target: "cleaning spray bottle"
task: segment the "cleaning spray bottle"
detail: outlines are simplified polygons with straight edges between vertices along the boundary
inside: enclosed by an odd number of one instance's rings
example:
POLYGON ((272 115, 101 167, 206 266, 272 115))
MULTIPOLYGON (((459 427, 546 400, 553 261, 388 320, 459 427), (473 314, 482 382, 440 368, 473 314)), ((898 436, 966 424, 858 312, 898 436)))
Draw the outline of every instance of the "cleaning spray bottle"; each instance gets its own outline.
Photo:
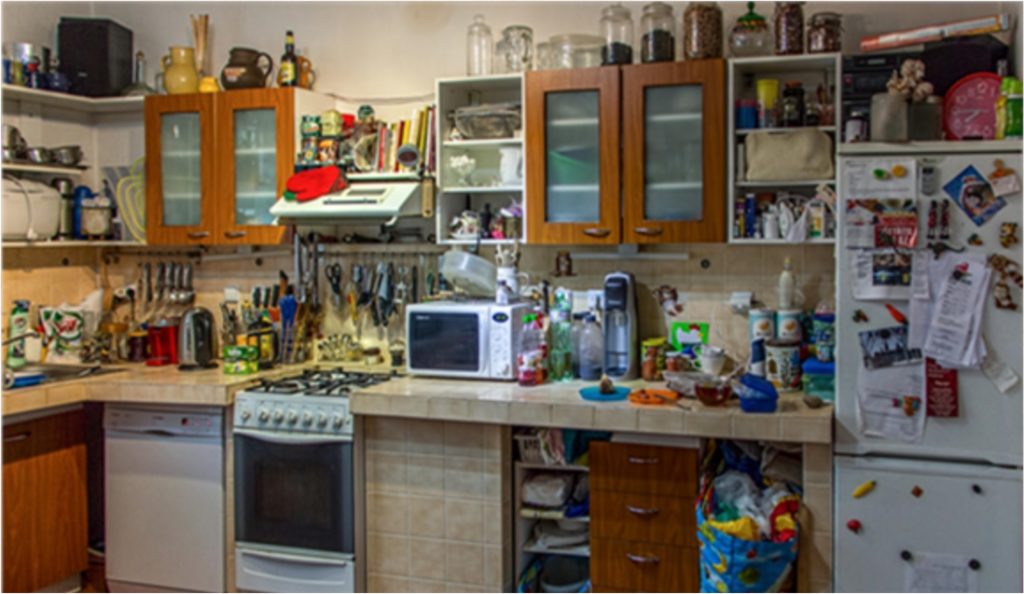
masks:
MULTIPOLYGON (((30 302, 26 300, 15 300, 13 309, 10 315, 8 333, 9 338, 24 335, 29 331, 29 310, 30 302)), ((8 346, 6 364, 9 369, 20 369, 26 365, 25 352, 25 340, 22 339, 11 342, 8 346)))

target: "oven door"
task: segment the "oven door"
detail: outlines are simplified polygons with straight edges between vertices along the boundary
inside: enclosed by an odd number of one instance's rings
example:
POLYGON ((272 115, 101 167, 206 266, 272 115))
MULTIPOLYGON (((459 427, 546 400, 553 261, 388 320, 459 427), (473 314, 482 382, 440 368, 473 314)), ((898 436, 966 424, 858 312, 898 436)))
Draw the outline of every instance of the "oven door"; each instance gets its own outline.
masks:
POLYGON ((236 541, 250 544, 302 549, 349 555, 354 554, 354 520, 353 445, 351 436, 328 436, 274 433, 252 430, 234 429, 236 541))
POLYGON ((486 310, 462 308, 417 310, 410 308, 407 313, 407 365, 410 373, 439 376, 474 378, 486 378, 489 374, 486 357, 487 329, 486 310))

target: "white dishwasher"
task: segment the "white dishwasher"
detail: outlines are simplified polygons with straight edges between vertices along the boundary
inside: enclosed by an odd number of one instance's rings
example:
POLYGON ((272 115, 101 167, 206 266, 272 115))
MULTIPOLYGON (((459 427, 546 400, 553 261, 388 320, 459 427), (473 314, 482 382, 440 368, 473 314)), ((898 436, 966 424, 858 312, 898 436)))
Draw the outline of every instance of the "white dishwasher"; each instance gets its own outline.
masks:
POLYGON ((106 477, 106 576, 111 591, 167 591, 174 590, 216 592, 224 591, 225 505, 223 414, 221 409, 108 405, 104 414, 106 477))

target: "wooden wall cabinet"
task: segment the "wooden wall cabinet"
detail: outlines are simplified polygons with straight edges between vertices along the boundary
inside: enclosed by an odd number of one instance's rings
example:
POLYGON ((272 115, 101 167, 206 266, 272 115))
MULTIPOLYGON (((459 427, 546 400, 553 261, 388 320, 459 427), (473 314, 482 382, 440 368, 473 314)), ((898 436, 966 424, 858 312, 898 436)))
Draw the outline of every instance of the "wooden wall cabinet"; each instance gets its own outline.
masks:
POLYGON ((269 209, 284 191, 286 181, 293 172, 300 135, 299 120, 303 114, 317 114, 334 106, 333 99, 295 88, 230 90, 211 94, 151 96, 145 99, 147 239, 148 244, 201 245, 278 244, 285 239, 287 227, 274 225, 269 209))
POLYGON ((595 592, 631 591, 644 592, 693 592, 699 589, 699 547, 696 534, 694 505, 697 492, 698 450, 624 443, 592 442, 590 446, 591 578, 595 592))
POLYGON ((588 244, 718 242, 725 241, 725 60, 705 60, 584 69, 531 72, 526 75, 527 232, 528 242, 543 244, 588 244))
POLYGON ((31 592, 49 586, 85 570, 88 565, 88 533, 86 447, 84 437, 83 411, 77 410, 32 420, 5 425, 3 433, 3 591, 31 592))

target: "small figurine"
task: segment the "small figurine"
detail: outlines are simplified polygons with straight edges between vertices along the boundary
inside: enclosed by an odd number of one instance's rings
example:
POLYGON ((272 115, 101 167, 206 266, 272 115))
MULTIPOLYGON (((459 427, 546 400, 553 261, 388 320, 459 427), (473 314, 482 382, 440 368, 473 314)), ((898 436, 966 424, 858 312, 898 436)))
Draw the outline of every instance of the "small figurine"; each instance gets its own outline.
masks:
POLYGON ((999 274, 1000 281, 1004 282, 1008 279, 1011 280, 1020 287, 1024 288, 1024 277, 1022 277, 1020 265, 1013 260, 1005 256, 998 254, 991 254, 988 260, 988 264, 999 274))
POLYGON ((571 254, 567 251, 559 251, 556 255, 554 277, 569 277, 574 276, 571 254))
POLYGON ((1015 222, 1005 222, 1000 224, 1000 242, 1003 248, 1009 248, 1013 245, 1017 244, 1020 240, 1017 236, 1018 224, 1015 222))
POLYGON ((602 375, 599 384, 599 392, 602 394, 610 394, 615 392, 615 388, 613 383, 611 379, 606 375, 602 375))
POLYGON ((869 319, 865 312, 861 309, 856 309, 853 315, 853 321, 856 323, 865 323, 869 321, 869 319))
POLYGON ((933 85, 923 80, 925 72, 925 64, 920 60, 905 60, 902 64, 898 74, 894 71, 887 84, 887 89, 890 94, 902 95, 906 99, 918 104, 923 102, 935 92, 933 85))
POLYGON ((1016 311, 1018 309, 1018 305, 1014 302, 1010 287, 1004 280, 1000 280, 994 284, 993 294, 995 302, 995 306, 1000 309, 1016 311))
POLYGON ((967 240, 968 244, 975 247, 983 245, 983 241, 977 233, 972 233, 967 240))
POLYGON ((662 285, 652 292, 665 313, 669 316, 677 316, 683 312, 684 306, 680 303, 677 290, 673 287, 666 285, 662 285))

